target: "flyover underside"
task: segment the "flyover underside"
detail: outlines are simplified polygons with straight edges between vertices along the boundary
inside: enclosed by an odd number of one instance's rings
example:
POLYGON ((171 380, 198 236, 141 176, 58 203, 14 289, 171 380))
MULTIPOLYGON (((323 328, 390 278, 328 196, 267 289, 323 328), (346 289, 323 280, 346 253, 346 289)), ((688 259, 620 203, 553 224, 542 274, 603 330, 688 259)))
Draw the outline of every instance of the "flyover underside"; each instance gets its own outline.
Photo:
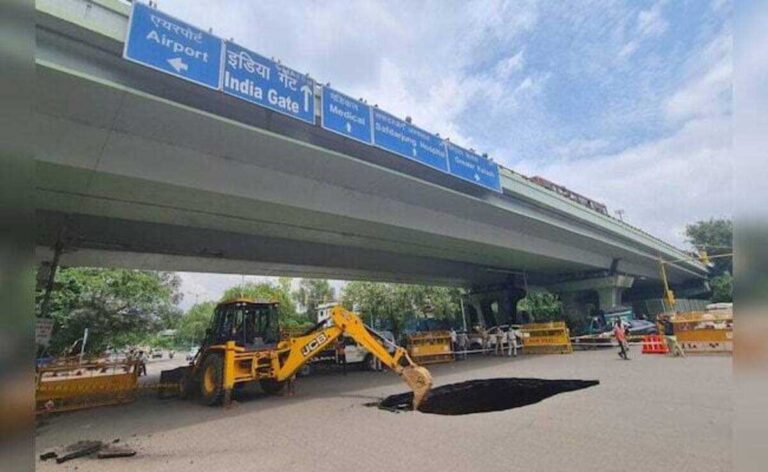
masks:
POLYGON ((435 234, 361 220, 353 220, 331 213, 324 213, 208 192, 38 162, 37 214, 39 257, 44 260, 59 238, 66 248, 62 263, 73 265, 120 266, 152 269, 310 276, 337 278, 422 282, 446 284, 495 283, 508 279, 513 271, 528 272, 533 277, 554 277, 561 272, 587 270, 589 266, 435 234))
MULTIPOLYGON (((546 280, 564 275, 613 269, 641 277, 658 278, 655 256, 635 243, 619 238, 605 230, 509 196, 478 191, 437 172, 327 133, 315 126, 303 124, 225 96, 120 60, 117 43, 103 42, 96 48, 46 30, 38 35, 38 91, 35 108, 39 118, 36 187, 41 258, 60 236, 69 250, 62 260, 63 264, 114 265, 173 270, 276 274, 480 284, 497 282, 518 271, 546 280)), ((672 282, 699 276, 685 268, 672 267, 668 273, 672 282)))

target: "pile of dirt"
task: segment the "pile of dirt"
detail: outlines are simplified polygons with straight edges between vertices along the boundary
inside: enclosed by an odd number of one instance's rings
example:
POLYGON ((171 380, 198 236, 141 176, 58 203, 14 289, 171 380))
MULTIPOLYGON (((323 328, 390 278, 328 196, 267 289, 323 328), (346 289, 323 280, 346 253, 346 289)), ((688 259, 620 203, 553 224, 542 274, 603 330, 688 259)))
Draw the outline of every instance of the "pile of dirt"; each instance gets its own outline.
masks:
MULTIPOLYGON (((529 378, 498 378, 490 379, 474 380, 442 386, 432 389, 419 407, 419 412, 444 415, 459 415, 507 410, 533 404, 557 394, 591 387, 599 384, 599 380, 556 380, 529 378)), ((389 396, 377 404, 380 408, 390 410, 410 410, 413 406, 413 392, 408 392, 389 396)))

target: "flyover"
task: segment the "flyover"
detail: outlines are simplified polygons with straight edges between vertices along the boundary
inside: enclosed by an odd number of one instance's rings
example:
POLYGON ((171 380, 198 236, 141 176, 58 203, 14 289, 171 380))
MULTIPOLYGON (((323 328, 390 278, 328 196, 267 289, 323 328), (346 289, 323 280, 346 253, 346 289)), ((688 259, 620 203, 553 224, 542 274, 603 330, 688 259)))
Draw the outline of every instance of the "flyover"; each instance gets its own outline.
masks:
MULTIPOLYGON (((500 169, 502 193, 484 189, 386 151, 326 131, 317 123, 307 123, 127 61, 122 56, 130 6, 116 0, 37 0, 37 91, 34 108, 38 119, 36 170, 37 257, 40 262, 51 261, 59 244, 62 265, 111 266, 167 270, 358 279, 461 285, 491 292, 501 287, 511 305, 525 288, 537 286, 566 292, 568 283, 579 282, 578 290, 608 290, 601 300, 620 300, 624 289, 659 297, 659 259, 676 260, 686 256, 682 251, 623 222, 570 201, 505 168, 500 169)), ((696 290, 706 276, 706 267, 696 262, 680 262, 667 267, 672 286, 696 290)))

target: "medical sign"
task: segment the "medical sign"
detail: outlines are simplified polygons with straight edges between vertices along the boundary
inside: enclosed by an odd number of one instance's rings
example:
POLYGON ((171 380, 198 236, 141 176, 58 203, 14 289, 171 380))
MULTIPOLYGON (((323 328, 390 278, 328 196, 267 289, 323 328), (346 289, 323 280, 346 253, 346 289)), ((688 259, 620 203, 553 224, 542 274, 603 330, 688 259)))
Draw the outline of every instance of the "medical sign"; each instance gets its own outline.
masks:
POLYGON ((327 87, 323 87, 322 101, 321 125, 325 129, 362 142, 368 144, 372 144, 371 109, 368 105, 327 87))
POLYGON ((314 82, 311 78, 231 42, 225 42, 224 71, 222 88, 225 93, 304 121, 313 124, 315 123, 314 82))
POLYGON ((443 141, 435 135, 422 130, 381 110, 373 108, 373 141, 376 146, 442 171, 448 172, 447 155, 446 148, 443 141))
POLYGON ((134 2, 131 14, 123 55, 126 59, 210 88, 219 89, 220 81, 222 42, 219 38, 161 12, 142 3, 134 2))
POLYGON ((451 143, 446 143, 448 152, 449 172, 453 175, 460 178, 495 191, 502 192, 501 188, 498 165, 485 158, 451 143))

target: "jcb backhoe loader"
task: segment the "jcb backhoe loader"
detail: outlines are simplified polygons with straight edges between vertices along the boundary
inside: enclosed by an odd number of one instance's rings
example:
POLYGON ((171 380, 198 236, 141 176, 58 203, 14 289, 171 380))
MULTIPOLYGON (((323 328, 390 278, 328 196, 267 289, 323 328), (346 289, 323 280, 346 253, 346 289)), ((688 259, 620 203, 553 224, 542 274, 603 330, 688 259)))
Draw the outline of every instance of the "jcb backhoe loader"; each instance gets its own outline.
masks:
POLYGON ((418 407, 431 387, 432 379, 428 370, 415 364, 404 349, 397 347, 392 355, 382 343, 387 342, 373 330, 365 326, 357 315, 339 306, 332 308, 330 325, 319 323, 302 335, 280 340, 277 303, 240 299, 221 303, 217 306, 200 349, 190 365, 161 373, 161 393, 167 393, 169 384, 177 387, 180 396, 186 397, 198 391, 203 402, 210 405, 230 402, 233 389, 236 385, 247 382, 259 381, 263 390, 272 394, 278 393, 292 376, 315 355, 323 350, 343 334, 347 334, 399 375, 414 392, 414 410, 418 407))

